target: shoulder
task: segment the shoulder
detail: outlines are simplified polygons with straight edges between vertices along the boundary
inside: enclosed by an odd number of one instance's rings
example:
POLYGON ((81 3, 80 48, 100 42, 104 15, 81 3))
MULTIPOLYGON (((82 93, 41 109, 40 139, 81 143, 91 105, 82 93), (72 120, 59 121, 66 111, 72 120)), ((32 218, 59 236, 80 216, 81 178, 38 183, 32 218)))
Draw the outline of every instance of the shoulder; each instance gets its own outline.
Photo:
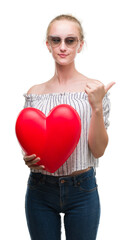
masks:
POLYGON ((86 78, 86 83, 97 83, 95 82, 99 83, 104 84, 99 80, 91 78, 86 78))
POLYGON ((90 78, 82 74, 80 76, 81 81, 82 79, 84 83, 85 81, 86 84, 89 83, 99 82, 102 83, 101 81, 96 79, 90 78))
POLYGON ((27 91, 27 95, 32 94, 42 94, 45 90, 46 86, 45 88, 46 84, 45 83, 41 83, 41 84, 34 85, 27 91))
POLYGON ((32 86, 27 92, 27 95, 31 94, 35 92, 36 85, 32 86))

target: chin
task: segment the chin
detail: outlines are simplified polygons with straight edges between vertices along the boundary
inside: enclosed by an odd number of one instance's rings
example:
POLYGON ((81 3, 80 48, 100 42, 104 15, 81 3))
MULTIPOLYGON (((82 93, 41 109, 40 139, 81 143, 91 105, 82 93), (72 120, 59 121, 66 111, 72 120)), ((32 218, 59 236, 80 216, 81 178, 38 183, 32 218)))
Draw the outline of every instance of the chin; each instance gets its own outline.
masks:
POLYGON ((74 63, 74 59, 70 61, 61 61, 55 60, 56 63, 60 65, 66 66, 72 63, 73 61, 74 63))

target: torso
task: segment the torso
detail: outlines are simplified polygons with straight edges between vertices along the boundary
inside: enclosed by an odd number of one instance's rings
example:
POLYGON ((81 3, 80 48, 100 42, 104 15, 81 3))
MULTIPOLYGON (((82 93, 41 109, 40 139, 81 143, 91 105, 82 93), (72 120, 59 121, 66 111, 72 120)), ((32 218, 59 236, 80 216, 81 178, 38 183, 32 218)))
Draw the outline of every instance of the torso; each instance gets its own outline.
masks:
MULTIPOLYGON (((80 80, 72 80, 72 82, 67 86, 59 86, 59 84, 55 84, 57 83, 53 80, 53 78, 49 80, 48 81, 41 84, 36 85, 29 89, 28 94, 32 93, 41 95, 42 94, 52 93, 57 92, 84 92, 85 90, 86 83, 92 81, 92 79, 88 78, 81 74, 79 74, 79 76, 80 80)), ((73 172, 70 176, 72 176, 80 174, 87 171, 91 169, 91 167, 89 167, 89 168, 73 172)))

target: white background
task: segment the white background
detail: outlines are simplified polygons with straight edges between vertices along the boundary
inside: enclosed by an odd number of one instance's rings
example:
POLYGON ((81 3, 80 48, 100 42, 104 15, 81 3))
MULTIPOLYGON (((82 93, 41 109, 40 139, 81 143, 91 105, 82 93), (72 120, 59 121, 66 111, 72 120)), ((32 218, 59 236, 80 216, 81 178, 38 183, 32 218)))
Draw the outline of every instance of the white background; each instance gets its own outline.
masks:
MULTIPOLYGON (((0 87, 0 135, 1 147, 0 196, 0 209, 1 227, 0 238, 3 240, 11 239, 16 240, 28 240, 30 239, 26 223, 24 208, 24 201, 27 181, 30 169, 26 167, 23 161, 21 150, 15 135, 15 121, 24 104, 24 99, 23 95, 32 85, 44 82, 51 78, 54 73, 54 64, 53 59, 47 49, 44 41, 47 27, 52 18, 60 14, 72 14, 80 20, 84 28, 86 44, 83 50, 76 58, 76 64, 77 70, 89 77, 99 80, 106 84, 112 81, 117 83, 110 89, 111 108, 110 119, 110 125, 108 130, 109 138, 109 144, 104 156, 100 160, 100 166, 97 170, 97 179, 99 190, 102 211, 97 240, 101 240, 130 239, 129 222, 130 224, 130 174, 129 139, 130 129, 129 124, 130 120, 129 107, 130 103, 129 90, 130 72, 129 68, 130 62, 130 37, 129 30, 130 14, 129 1, 125 0, 120 1, 112 0, 82 0, 78 1, 68 0, 63 1, 59 0, 51 1, 35 0, 3 0, 0 4, 0 87)), ((64 230, 62 226, 62 239, 65 239, 64 230)))

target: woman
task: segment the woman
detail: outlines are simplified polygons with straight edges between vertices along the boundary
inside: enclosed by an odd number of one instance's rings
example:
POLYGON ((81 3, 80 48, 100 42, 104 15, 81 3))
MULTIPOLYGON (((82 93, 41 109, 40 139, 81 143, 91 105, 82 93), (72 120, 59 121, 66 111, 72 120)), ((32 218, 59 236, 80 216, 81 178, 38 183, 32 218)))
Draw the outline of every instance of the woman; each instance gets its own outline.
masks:
POLYGON ((64 219, 66 238, 68 240, 94 240, 96 239, 100 216, 100 204, 95 175, 95 169, 98 165, 98 158, 103 155, 108 143, 108 136, 106 130, 109 124, 108 120, 110 104, 107 91, 113 86, 114 82, 109 83, 106 87, 100 81, 88 78, 76 70, 74 61, 77 53, 81 52, 84 42, 84 36, 82 26, 78 19, 70 15, 60 15, 53 19, 50 23, 47 30, 46 43, 48 49, 55 61, 55 72, 53 77, 48 81, 31 87, 25 96, 25 107, 32 107, 40 109, 47 115, 54 106, 64 103, 68 104, 75 108, 81 119, 81 135, 78 143, 74 151, 64 164, 54 173, 47 172, 44 166, 35 164, 39 161, 39 157, 34 154, 30 156, 24 154, 24 159, 26 164, 31 170, 28 182, 25 205, 27 222, 31 238, 34 240, 57 240, 61 239, 61 220, 60 213, 64 213, 64 219))

